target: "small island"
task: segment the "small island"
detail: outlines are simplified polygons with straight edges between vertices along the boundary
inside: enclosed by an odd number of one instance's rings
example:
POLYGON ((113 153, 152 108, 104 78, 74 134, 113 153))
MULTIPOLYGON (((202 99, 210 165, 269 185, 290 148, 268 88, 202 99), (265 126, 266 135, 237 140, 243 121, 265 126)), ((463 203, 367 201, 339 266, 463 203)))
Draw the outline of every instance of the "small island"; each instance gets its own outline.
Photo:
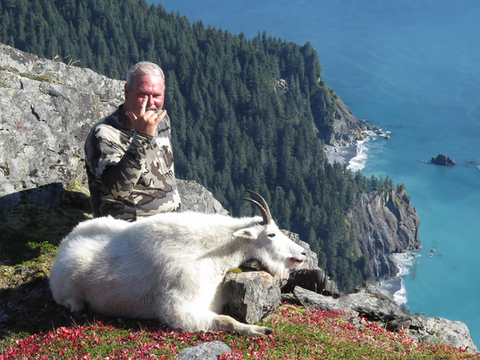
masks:
POLYGON ((438 157, 432 157, 431 162, 434 164, 438 165, 451 166, 456 165, 455 161, 451 158, 443 154, 440 154, 436 156, 438 157))

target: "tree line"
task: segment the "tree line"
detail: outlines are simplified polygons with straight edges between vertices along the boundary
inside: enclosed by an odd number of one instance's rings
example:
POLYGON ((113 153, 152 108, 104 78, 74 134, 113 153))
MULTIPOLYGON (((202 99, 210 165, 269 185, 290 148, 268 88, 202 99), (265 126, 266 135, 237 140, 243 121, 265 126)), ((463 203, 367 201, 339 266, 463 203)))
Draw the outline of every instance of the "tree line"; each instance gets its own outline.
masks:
POLYGON ((355 237, 346 219, 346 214, 353 206, 356 193, 386 189, 394 185, 390 179, 367 178, 360 173, 352 174, 345 165, 327 163, 322 138, 329 138, 335 115, 335 94, 321 78, 322 70, 317 53, 310 43, 299 45, 262 33, 251 39, 197 21, 192 23, 181 14, 169 13, 160 5, 149 5, 143 0, 0 0, 0 42, 45 58, 61 60, 72 65, 86 67, 115 79, 124 79, 127 69, 136 62, 146 60, 159 64, 166 73, 166 96, 165 107, 172 118, 175 165, 178 178, 195 180, 205 186, 235 216, 250 215, 256 210, 248 203, 239 201, 245 188, 258 191, 268 202, 279 226, 298 233, 319 256, 319 266, 326 269, 340 284, 343 289, 348 289, 365 280, 365 259, 358 258, 355 237))

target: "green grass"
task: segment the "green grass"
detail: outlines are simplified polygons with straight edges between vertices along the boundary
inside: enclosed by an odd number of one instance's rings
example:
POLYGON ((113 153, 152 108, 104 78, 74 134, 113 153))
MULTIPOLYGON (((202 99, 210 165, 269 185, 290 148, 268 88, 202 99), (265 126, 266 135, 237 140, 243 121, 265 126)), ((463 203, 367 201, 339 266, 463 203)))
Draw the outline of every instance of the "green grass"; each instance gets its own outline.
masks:
POLYGON ((51 77, 44 75, 35 74, 31 72, 23 72, 25 73, 21 73, 20 76, 29 78, 30 79, 37 81, 43 82, 47 82, 49 83, 54 82, 51 77))
MULTIPOLYGON (((42 256, 54 254, 56 248, 64 236, 68 234, 75 225, 89 217, 89 214, 85 213, 81 206, 73 207, 69 205, 71 194, 66 192, 64 197, 65 199, 61 206, 54 209, 48 210, 32 205, 19 205, 13 208, 6 217, 0 220, 0 262, 8 266, 24 265, 33 262, 43 262, 42 256)), ((77 197, 82 196, 85 201, 86 195, 77 192, 77 197)))

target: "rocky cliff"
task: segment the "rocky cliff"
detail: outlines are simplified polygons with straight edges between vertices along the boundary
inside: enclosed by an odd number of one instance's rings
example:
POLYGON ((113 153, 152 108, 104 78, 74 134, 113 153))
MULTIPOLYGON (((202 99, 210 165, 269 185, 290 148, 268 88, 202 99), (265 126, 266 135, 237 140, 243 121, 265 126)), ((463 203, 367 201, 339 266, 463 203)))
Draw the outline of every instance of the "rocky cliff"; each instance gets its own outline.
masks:
POLYGON ((411 205, 409 197, 404 190, 392 190, 388 192, 383 191, 357 195, 354 209, 348 215, 348 219, 353 227, 357 238, 359 252, 363 255, 368 255, 369 259, 368 270, 370 278, 379 279, 391 278, 397 274, 398 268, 389 255, 422 248, 419 236, 420 219, 415 210, 411 205))
POLYGON ((367 136, 365 132, 367 129, 364 123, 355 118, 355 117, 352 113, 340 98, 336 97, 335 100, 335 113, 333 127, 333 132, 325 139, 326 144, 337 147, 354 146, 358 140, 362 140, 367 136))

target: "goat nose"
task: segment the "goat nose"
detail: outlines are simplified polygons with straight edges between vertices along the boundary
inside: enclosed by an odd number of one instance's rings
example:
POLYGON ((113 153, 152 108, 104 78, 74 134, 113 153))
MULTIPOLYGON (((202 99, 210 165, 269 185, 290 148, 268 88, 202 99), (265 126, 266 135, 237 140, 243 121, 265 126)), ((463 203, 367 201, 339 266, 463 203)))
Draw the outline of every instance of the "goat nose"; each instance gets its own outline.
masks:
POLYGON ((305 251, 300 254, 306 256, 306 252, 305 251))

